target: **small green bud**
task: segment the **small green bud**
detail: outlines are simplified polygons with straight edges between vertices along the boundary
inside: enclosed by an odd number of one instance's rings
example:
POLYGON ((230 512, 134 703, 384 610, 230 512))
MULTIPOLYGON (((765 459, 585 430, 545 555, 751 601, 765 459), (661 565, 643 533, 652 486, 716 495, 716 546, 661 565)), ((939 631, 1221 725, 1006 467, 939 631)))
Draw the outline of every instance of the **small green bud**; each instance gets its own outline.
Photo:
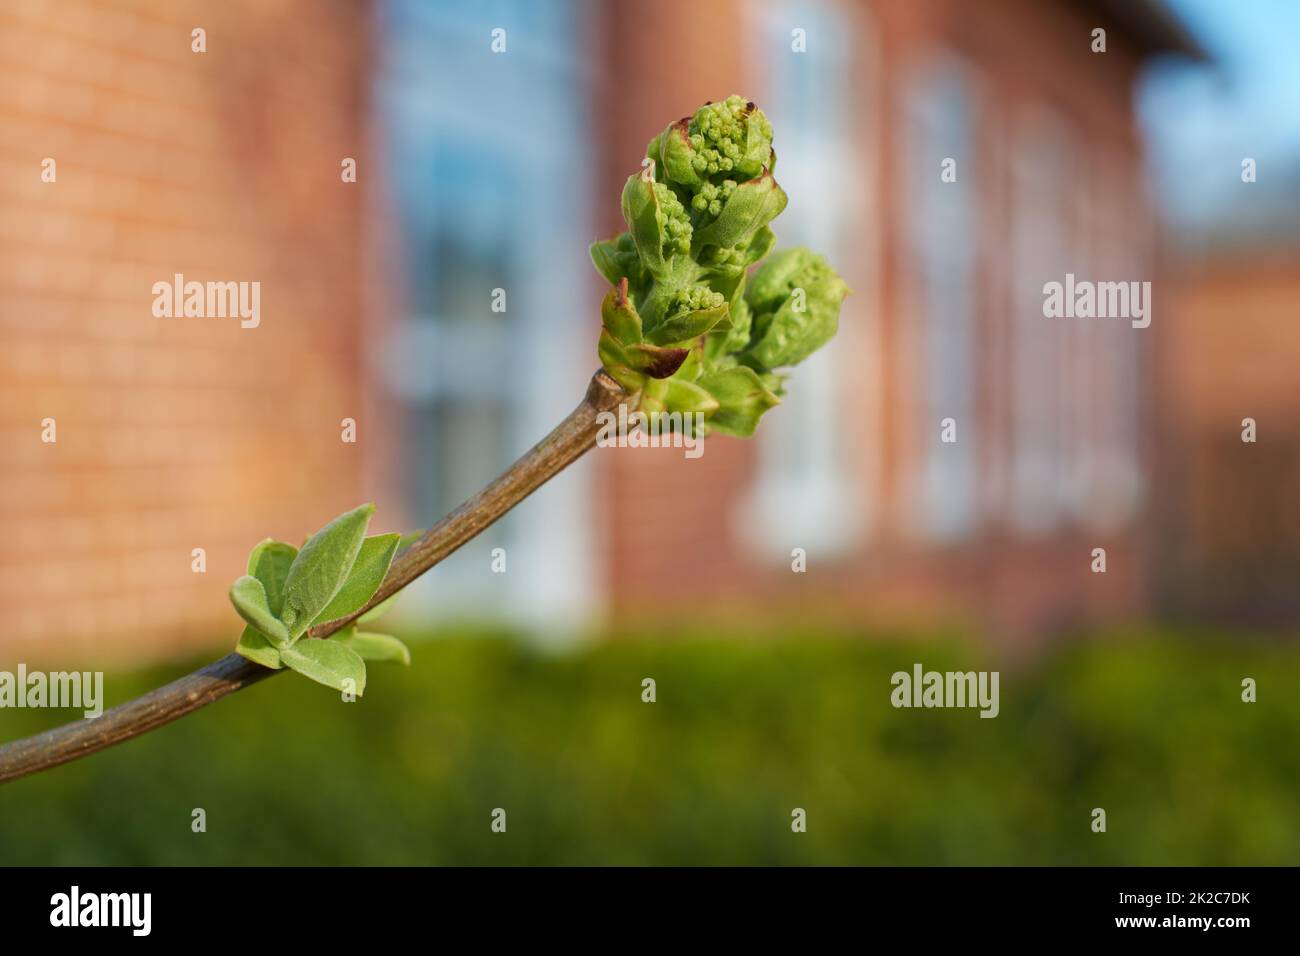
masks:
POLYGON ((601 312, 603 325, 618 342, 630 345, 642 341, 642 323, 629 295, 629 287, 627 277, 617 280, 616 285, 606 296, 602 303, 601 312))
POLYGON ((684 207, 670 187, 654 180, 652 168, 648 168, 629 178, 623 191, 622 210, 636 248, 645 267, 656 279, 668 273, 668 261, 675 254, 689 254, 693 230, 689 217, 684 207))
POLYGON ((739 184, 730 191, 716 218, 694 235, 697 246, 735 247, 753 242, 758 232, 784 210, 788 200, 785 193, 768 172, 758 177, 739 184))
POLYGON ((770 164, 772 129, 764 114, 752 103, 736 94, 719 103, 707 104, 695 113, 688 126, 688 136, 695 153, 693 166, 697 173, 735 173, 735 178, 744 179, 756 177, 770 164))
POLYGON ((665 243, 665 255, 671 256, 676 253, 689 253, 693 229, 689 218, 681 202, 667 185, 656 182, 654 186, 657 200, 664 215, 665 243))
POLYGON ((667 266, 663 253, 665 237, 662 212, 654 187, 655 181, 645 171, 629 176, 622 195, 622 212, 644 268, 656 277, 667 272, 667 266))
POLYGON ((824 258, 804 248, 791 248, 774 254, 756 274, 744 296, 753 314, 752 340, 742 360, 770 369, 799 363, 832 338, 837 330, 840 307, 850 290, 824 258))
POLYGON ((671 302, 663 320, 647 331, 646 338, 652 343, 662 345, 688 341, 708 332, 726 318, 728 308, 726 300, 722 295, 703 286, 697 286, 678 292, 671 302))
MULTIPOLYGON (((740 96, 733 96, 722 102, 707 104, 690 117, 675 121, 652 141, 648 151, 667 180, 676 185, 690 209, 696 231, 722 213, 738 184, 768 174, 774 158, 771 146, 771 126, 761 111, 740 96)), ((736 243, 707 240, 715 245, 730 246, 736 243)))
POLYGON ((687 130, 689 120, 683 119, 671 125, 651 143, 651 149, 662 165, 665 177, 671 181, 693 189, 698 188, 704 181, 695 167, 697 157, 687 130))

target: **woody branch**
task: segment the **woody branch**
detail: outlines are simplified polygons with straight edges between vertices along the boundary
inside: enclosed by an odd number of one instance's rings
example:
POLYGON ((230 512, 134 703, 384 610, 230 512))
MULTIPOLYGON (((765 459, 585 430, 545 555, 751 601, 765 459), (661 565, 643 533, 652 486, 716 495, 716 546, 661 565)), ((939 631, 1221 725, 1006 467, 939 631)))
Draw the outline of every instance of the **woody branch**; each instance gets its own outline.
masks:
MULTIPOLYGON (((632 397, 603 371, 594 374, 583 401, 551 432, 484 489, 455 509, 396 557, 383 582, 369 602, 350 616, 315 626, 307 633, 310 638, 327 638, 402 589, 497 521, 509 510, 593 447, 600 429, 599 417, 632 397)), ((232 653, 205 667, 149 693, 108 710, 99 718, 72 723, 0 747, 0 783, 63 764, 118 744, 194 712, 234 692, 279 673, 232 653)))

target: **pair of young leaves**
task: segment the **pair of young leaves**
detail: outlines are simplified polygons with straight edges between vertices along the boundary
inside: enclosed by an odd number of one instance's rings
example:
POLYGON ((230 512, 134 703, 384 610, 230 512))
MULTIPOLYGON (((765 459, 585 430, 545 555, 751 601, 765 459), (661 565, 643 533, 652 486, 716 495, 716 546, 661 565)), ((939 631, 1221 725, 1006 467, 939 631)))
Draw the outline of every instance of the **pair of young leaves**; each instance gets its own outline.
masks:
POLYGON ((362 615, 357 622, 325 639, 301 639, 313 625, 347 617, 367 605, 381 584, 398 549, 407 540, 395 533, 365 536, 375 505, 367 504, 339 516, 307 540, 301 549, 268 538, 254 547, 249 556, 247 574, 234 581, 229 592, 233 605, 247 624, 235 650, 244 657, 272 669, 288 667, 324 685, 361 696, 366 686, 365 660, 410 662, 409 651, 402 642, 388 635, 358 631, 356 625, 376 619, 390 608, 395 596, 362 615))

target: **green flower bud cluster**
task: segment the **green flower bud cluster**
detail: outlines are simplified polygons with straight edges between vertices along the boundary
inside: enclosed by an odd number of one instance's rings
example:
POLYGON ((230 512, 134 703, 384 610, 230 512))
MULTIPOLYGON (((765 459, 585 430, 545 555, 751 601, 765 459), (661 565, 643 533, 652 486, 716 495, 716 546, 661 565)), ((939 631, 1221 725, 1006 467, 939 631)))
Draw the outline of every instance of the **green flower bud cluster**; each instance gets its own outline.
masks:
POLYGON ((592 261, 613 287, 602 304, 602 329, 598 350, 606 372, 636 396, 644 412, 704 413, 708 429, 735 435, 752 435, 761 415, 780 401, 785 377, 775 370, 800 362, 833 336, 847 287, 825 260, 803 248, 777 254, 750 279, 749 269, 769 255, 776 241, 769 224, 785 207, 788 199, 773 177, 772 127, 762 111, 741 96, 732 96, 673 123, 650 142, 642 168, 627 180, 621 199, 627 231, 591 246, 592 261))
POLYGON ((664 252, 670 254, 676 252, 689 253, 693 228, 685 208, 666 184, 655 182, 654 187, 656 200, 659 204, 664 218, 664 252))
POLYGON ((725 298, 719 293, 702 286, 695 286, 679 292, 674 300, 673 307, 674 312, 692 311, 710 309, 714 309, 725 304, 725 298))
POLYGON ((849 292, 848 287, 824 258, 805 249, 793 248, 774 253, 748 287, 746 297, 753 316, 750 340, 740 359, 756 367, 776 368, 798 364, 831 339, 837 330, 840 305, 849 292))
POLYGON ((719 103, 707 104, 692 117, 687 127, 687 135, 694 154, 691 165, 700 176, 734 171, 751 178, 770 165, 772 129, 764 114, 751 103, 736 94, 719 103))
POLYGON ((737 185, 735 181, 729 179, 724 181, 720 186, 704 182, 692 200, 692 208, 698 211, 707 211, 711 216, 715 217, 720 213, 723 206, 733 193, 737 185))

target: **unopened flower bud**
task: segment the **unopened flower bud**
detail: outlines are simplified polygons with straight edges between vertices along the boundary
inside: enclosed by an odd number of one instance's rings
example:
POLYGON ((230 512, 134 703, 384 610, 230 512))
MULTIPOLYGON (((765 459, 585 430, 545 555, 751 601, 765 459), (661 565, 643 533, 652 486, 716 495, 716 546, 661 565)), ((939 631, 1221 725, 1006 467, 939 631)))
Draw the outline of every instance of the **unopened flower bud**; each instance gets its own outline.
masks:
POLYGON ((669 187, 654 180, 652 168, 648 168, 628 178, 622 197, 622 210, 636 248, 646 269, 658 279, 667 274, 669 260, 676 254, 689 254, 693 229, 685 208, 669 187))
POLYGON ((703 286, 696 286, 678 293, 671 301, 663 319, 647 331, 646 337, 649 342, 661 345, 683 342, 694 339, 708 332, 726 317, 728 308, 726 299, 722 295, 703 286))
POLYGON ((642 322, 630 298, 628 278, 624 277, 618 280, 615 286, 606 296, 602 303, 601 312, 603 326, 618 342, 629 345, 639 343, 642 339, 642 322))
POLYGON ((592 262, 615 288, 604 300, 599 353, 608 373, 637 397, 645 413, 697 412, 708 416, 708 428, 735 435, 751 435, 763 413, 780 402, 784 380, 774 369, 799 362, 834 334, 846 286, 823 259, 801 249, 779 254, 749 282, 748 268, 768 256, 776 240, 769 223, 787 206, 787 196, 771 175, 776 161, 770 122, 753 103, 735 95, 670 124, 649 143, 643 168, 623 187, 622 208, 629 232, 591 247, 592 262))
POLYGON ((804 248, 797 247, 781 251, 771 256, 749 284, 745 298, 753 314, 751 342, 745 354, 753 363, 769 369, 797 364, 828 341, 836 332, 841 304, 850 290, 824 258, 804 248))
POLYGON ((788 201, 785 193, 768 172, 758 177, 741 183, 728 192, 716 218, 698 230, 694 237, 697 246, 733 247, 751 241, 759 230, 764 227, 783 211, 788 201))

